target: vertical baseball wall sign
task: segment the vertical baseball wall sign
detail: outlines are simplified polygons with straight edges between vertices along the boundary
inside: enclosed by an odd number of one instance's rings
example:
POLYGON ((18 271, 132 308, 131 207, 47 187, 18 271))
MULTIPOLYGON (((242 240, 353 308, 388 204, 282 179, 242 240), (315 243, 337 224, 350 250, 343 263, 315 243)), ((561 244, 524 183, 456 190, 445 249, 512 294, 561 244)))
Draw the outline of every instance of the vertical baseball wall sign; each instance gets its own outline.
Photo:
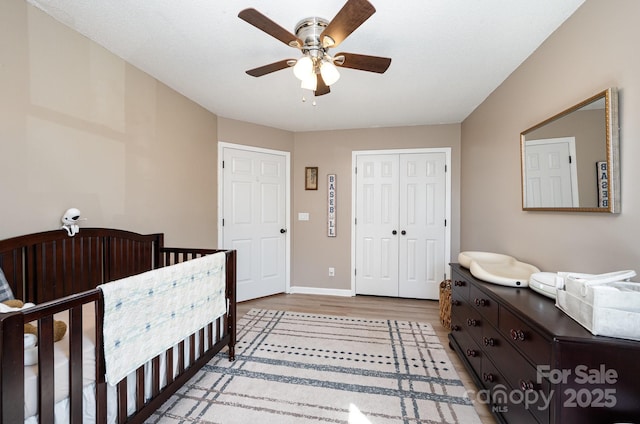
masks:
POLYGON ((598 206, 605 208, 609 206, 609 182, 607 165, 607 161, 596 162, 597 169, 598 191, 598 206))
POLYGON ((328 230, 327 237, 336 237, 336 174, 328 174, 327 178, 328 188, 328 226, 328 230))

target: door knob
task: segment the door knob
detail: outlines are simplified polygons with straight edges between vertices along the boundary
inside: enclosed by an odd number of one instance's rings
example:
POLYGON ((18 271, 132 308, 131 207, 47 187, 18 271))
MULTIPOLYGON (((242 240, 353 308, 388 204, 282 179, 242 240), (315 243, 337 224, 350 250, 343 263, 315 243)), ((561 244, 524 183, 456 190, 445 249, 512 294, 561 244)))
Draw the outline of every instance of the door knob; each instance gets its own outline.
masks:
POLYGON ((402 235, 406 235, 406 231, 404 230, 402 230, 401 233, 402 235))
POLYGON ((283 228, 281 229, 280 230, 281 235, 282 234, 286 233, 287 230, 283 228))
POLYGON ((397 230, 393 230, 392 233, 393 235, 397 235, 397 230))

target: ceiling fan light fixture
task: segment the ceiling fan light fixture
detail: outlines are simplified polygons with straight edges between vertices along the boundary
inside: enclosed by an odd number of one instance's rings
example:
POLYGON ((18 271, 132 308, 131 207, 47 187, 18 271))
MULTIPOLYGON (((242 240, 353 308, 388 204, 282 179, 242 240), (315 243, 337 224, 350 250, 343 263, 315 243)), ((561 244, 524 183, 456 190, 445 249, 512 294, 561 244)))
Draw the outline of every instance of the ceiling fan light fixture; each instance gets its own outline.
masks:
POLYGON ((339 80, 340 74, 336 66, 329 60, 323 60, 320 68, 320 72, 324 82, 328 86, 332 85, 339 80))
POLYGON ((301 84, 301 88, 310 90, 315 91, 317 88, 317 78, 315 73, 310 73, 306 78, 302 80, 301 84))
POLYGON ((282 27, 263 14, 252 8, 242 9, 238 17, 281 42, 300 51, 302 57, 298 59, 288 59, 245 71, 248 75, 258 77, 293 66, 294 75, 301 81, 301 87, 313 90, 315 96, 323 96, 330 92, 329 86, 337 82, 341 75, 336 67, 341 67, 384 74, 392 60, 388 58, 350 53, 340 53, 333 57, 329 54, 329 49, 335 48, 375 13, 377 9, 367 0, 347 0, 344 5, 331 21, 318 17, 308 17, 298 22, 293 33, 282 27))
POLYGON ((313 61, 310 57, 305 55, 298 60, 295 65, 293 69, 294 75, 303 82, 310 75, 314 74, 314 66, 313 61))

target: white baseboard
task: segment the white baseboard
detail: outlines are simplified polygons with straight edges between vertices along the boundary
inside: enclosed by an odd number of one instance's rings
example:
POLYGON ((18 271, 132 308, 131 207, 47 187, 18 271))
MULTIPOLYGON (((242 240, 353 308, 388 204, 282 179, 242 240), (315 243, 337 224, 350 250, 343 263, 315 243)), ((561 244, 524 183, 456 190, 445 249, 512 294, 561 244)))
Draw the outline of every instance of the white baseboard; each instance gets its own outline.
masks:
POLYGON ((317 288, 311 287, 293 286, 289 288, 288 293, 293 294, 305 294, 324 295, 337 296, 348 297, 352 297, 356 294, 351 290, 333 289, 317 288))

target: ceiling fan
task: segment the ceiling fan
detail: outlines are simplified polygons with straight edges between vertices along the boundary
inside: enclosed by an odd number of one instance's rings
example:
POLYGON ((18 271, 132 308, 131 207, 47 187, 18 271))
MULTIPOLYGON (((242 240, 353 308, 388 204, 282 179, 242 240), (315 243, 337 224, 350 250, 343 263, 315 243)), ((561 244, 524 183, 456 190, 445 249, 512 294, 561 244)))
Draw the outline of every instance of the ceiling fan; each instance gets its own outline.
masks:
POLYGON ((331 22, 322 18, 312 17, 301 20, 296 26, 294 35, 255 9, 249 8, 241 11, 238 16, 245 21, 284 43, 301 51, 303 55, 300 59, 286 59, 246 71, 250 76, 258 77, 293 66, 294 73, 301 81, 302 88, 313 90, 316 96, 321 96, 330 92, 330 86, 336 82, 340 76, 336 67, 348 68, 383 74, 391 64, 390 58, 349 53, 339 53, 334 56, 329 55, 329 49, 336 47, 376 11, 372 4, 365 0, 348 0, 331 22))

